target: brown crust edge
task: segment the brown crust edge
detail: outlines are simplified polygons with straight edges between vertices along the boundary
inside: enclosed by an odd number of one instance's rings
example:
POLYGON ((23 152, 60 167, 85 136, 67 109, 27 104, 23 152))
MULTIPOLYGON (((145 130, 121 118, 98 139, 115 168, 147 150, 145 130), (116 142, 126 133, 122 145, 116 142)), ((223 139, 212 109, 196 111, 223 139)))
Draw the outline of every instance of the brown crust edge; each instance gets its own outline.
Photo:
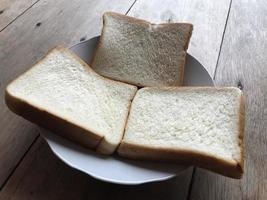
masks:
POLYGON ((180 150, 167 149, 153 148, 149 148, 141 145, 137 145, 131 144, 124 142, 122 142, 118 149, 118 153, 120 156, 135 159, 147 160, 167 162, 173 162, 178 164, 187 165, 193 165, 202 168, 207 169, 220 174, 226 176, 233 178, 239 179, 242 177, 243 171, 238 163, 226 162, 228 161, 210 155, 192 151, 180 150))
POLYGON ((101 136, 83 128, 74 124, 71 122, 52 114, 45 110, 39 108, 33 104, 22 100, 13 96, 6 90, 5 93, 5 100, 6 104, 10 110, 29 121, 47 129, 55 133, 68 139, 78 143, 87 148, 95 149, 102 139, 102 136, 101 136))
MULTIPOLYGON (((183 149, 177 150, 165 148, 160 148, 148 147, 141 145, 132 144, 122 141, 118 149, 118 153, 120 156, 134 159, 149 160, 166 162, 174 162, 179 164, 188 165, 193 165, 202 168, 210 170, 219 174, 233 178, 238 179, 242 178, 244 171, 244 151, 243 142, 245 119, 245 111, 244 96, 241 90, 239 113, 239 134, 238 134, 240 142, 241 157, 240 161, 236 160, 232 162, 219 158, 215 156, 200 152, 189 150, 185 150, 183 149)), ((171 87, 163 87, 163 89, 170 89, 181 90, 201 88, 202 89, 209 89, 209 87, 183 87, 179 88, 171 87)), ((223 90, 227 88, 234 88, 232 87, 212 87, 213 89, 218 90, 223 90)), ((140 89, 140 90, 144 90, 149 89, 149 87, 140 89)), ((125 130, 127 129, 127 122, 125 130)), ((150 87, 153 88, 159 88, 157 87, 150 87)))
MULTIPOLYGON (((136 18, 122 14, 108 11, 110 12, 105 12, 102 17, 103 21, 103 26, 101 32, 100 38, 97 45, 96 49, 94 53, 92 61, 91 60, 90 64, 94 70, 95 57, 100 47, 103 42, 103 35, 105 31, 105 15, 111 15, 128 21, 134 23, 138 23, 145 26, 156 25, 153 23, 151 23, 148 21, 136 18)), ((181 65, 183 66, 179 66, 180 80, 175 82, 173 85, 163 85, 167 87, 170 86, 182 86, 183 82, 184 74, 184 69, 186 61, 186 54, 190 40, 192 33, 193 29, 193 25, 189 23, 171 23, 174 24, 183 24, 190 25, 190 28, 186 43, 185 42, 184 50, 185 54, 184 57, 184 61, 181 65)), ((104 75, 100 75, 102 76, 109 79, 122 82, 128 84, 134 85, 138 87, 150 87, 152 86, 140 84, 126 80, 120 80, 116 78, 110 77, 104 75)), ((157 25, 167 25, 170 23, 161 23, 157 25)))
MULTIPOLYGON (((102 28, 101 32, 100 37, 95 50, 91 61, 90 64, 94 70, 94 65, 97 52, 98 52, 102 42, 103 38, 104 31, 105 27, 105 22, 104 13, 102 16, 102 28)), ((108 78, 107 76, 106 78, 108 78)))
POLYGON ((184 47, 184 53, 185 51, 184 59, 184 63, 183 61, 182 66, 179 67, 180 71, 179 74, 180 72, 180 83, 179 81, 177 86, 182 86, 183 84, 184 74, 184 70, 186 62, 187 51, 189 44, 191 36, 192 36, 193 26, 192 24, 188 24, 191 25, 190 28, 189 33, 187 39, 187 41, 184 47))
POLYGON ((242 174, 244 171, 244 153, 245 155, 244 148, 244 140, 245 124, 245 99, 243 93, 243 91, 240 98, 239 119, 239 143, 241 151, 241 160, 239 161, 238 162, 239 165, 241 170, 242 170, 242 174))
POLYGON ((160 23, 158 24, 152 23, 148 21, 141 19, 133 17, 123 14, 110 11, 103 13, 103 17, 105 15, 111 15, 121 19, 126 20, 133 23, 140 23, 138 24, 146 26, 155 25, 161 25, 178 24, 182 24, 189 25, 193 27, 194 26, 190 23, 181 22, 177 23, 173 22, 175 23, 160 23))

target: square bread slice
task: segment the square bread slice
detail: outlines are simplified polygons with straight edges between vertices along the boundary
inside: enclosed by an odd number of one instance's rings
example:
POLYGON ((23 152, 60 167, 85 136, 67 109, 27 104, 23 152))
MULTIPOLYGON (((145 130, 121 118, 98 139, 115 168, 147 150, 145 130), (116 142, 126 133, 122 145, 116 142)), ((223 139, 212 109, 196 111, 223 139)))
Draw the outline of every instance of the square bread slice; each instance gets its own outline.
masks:
POLYGON ((184 23, 175 23, 153 24, 146 21, 111 12, 108 12, 103 15, 103 27, 101 37, 91 65, 94 70, 103 76, 124 82, 133 84, 139 86, 178 86, 183 83, 184 65, 185 65, 186 53, 193 28, 192 24, 184 23))
POLYGON ((244 108, 242 91, 237 88, 232 87, 220 88, 188 88, 144 88, 138 91, 132 103, 130 112, 123 139, 118 151, 121 156, 132 158, 168 161, 171 160, 183 164, 193 165, 211 170, 224 175, 235 178, 242 177, 244 164, 243 157, 244 108))
POLYGON ((106 79, 97 74, 85 63, 79 58, 67 49, 63 47, 57 47, 49 52, 44 58, 37 63, 29 70, 8 85, 6 92, 6 103, 11 110, 21 116, 30 121, 81 144, 89 148, 97 149, 100 153, 109 154, 113 153, 121 141, 131 102, 137 90, 136 86, 131 85, 106 79))

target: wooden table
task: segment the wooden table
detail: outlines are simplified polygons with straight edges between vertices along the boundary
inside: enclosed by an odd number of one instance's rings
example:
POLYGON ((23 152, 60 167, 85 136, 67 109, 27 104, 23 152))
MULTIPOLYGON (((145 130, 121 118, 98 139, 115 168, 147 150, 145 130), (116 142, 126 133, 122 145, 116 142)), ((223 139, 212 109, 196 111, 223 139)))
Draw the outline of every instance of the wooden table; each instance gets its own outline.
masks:
POLYGON ((56 0, 0 0, 0 130, 0 199, 28 200, 33 199, 151 199, 254 199, 267 199, 267 55, 267 0, 222 0, 218 1, 210 0, 159 0, 155 1, 141 0, 74 0, 70 1, 56 0), (198 59, 207 69, 217 85, 224 86, 236 86, 243 89, 246 98, 245 171, 243 179, 235 180, 228 178, 197 168, 190 168, 176 178, 165 182, 148 184, 137 186, 120 186, 98 181, 67 166, 54 155, 40 136, 37 127, 10 112, 4 104, 4 89, 9 82, 31 66, 35 62, 49 49, 58 44, 69 46, 89 38, 99 35, 101 27, 101 15, 108 10, 114 11, 156 22, 169 21, 179 21, 190 22, 194 24, 194 30, 188 52, 198 59))

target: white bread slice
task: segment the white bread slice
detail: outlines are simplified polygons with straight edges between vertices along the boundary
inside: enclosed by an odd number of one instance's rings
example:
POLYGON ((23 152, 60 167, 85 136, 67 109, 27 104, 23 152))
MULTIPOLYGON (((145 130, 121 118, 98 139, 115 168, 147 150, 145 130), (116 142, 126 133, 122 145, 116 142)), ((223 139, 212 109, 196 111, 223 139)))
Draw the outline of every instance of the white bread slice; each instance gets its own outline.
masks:
POLYGON ((137 91, 136 87, 131 85, 106 79, 97 74, 85 63, 67 49, 63 47, 57 47, 49 52, 46 56, 25 73, 8 85, 6 92, 6 103, 10 109, 28 120, 40 125, 81 144, 87 147, 95 149, 100 152, 105 154, 109 154, 113 153, 120 142, 124 131, 124 127, 126 122, 131 101, 137 91))
POLYGON ((146 21, 111 12, 108 12, 103 14, 103 27, 101 37, 91 65, 94 70, 100 74, 106 77, 140 86, 178 86, 182 84, 183 80, 184 68, 186 56, 186 52, 193 28, 192 24, 184 23, 176 23, 152 24, 146 21))
POLYGON ((193 165, 211 170, 224 175, 235 178, 242 177, 244 164, 243 157, 244 108, 243 97, 241 90, 233 87, 219 88, 188 88, 144 88, 138 91, 132 103, 130 112, 123 139, 118 151, 121 156, 140 159, 161 160, 171 160, 183 164, 193 165))

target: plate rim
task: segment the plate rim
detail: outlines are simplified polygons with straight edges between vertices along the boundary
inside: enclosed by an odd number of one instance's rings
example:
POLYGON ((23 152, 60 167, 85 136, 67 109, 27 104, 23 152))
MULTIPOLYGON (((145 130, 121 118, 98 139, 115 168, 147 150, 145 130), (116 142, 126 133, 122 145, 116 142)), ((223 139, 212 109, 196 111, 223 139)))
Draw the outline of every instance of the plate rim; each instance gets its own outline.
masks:
MULTIPOLYGON (((101 181, 115 184, 126 185, 137 185, 154 182, 159 182, 163 181, 168 180, 177 176, 179 174, 174 174, 168 175, 164 177, 158 178, 152 178, 148 180, 144 181, 134 181, 128 182, 130 181, 124 181, 122 182, 118 180, 107 178, 106 178, 102 176, 95 175, 82 170, 83 169, 78 168, 75 166, 70 162, 61 156, 61 154, 60 154, 54 150, 51 144, 49 139, 43 133, 42 127, 37 127, 40 129, 41 135, 44 139, 45 141, 48 145, 51 150, 56 156, 58 158, 64 163, 66 164, 73 169, 77 170, 98 180, 102 180, 101 181)), ((185 168, 181 170, 181 173, 191 167, 192 166, 186 166, 185 168)), ((73 141, 68 141, 71 142, 73 141)))

